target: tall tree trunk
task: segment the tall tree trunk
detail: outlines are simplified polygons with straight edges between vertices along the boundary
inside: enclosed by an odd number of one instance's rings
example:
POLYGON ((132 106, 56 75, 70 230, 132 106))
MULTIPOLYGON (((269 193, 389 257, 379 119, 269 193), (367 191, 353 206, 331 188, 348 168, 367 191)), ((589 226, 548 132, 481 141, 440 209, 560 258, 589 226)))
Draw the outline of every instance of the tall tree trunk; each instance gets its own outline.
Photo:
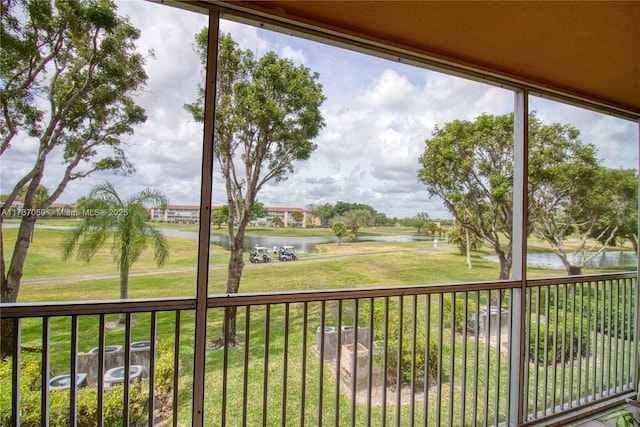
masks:
MULTIPOLYGON (((496 252, 500 262, 500 269, 499 280, 506 280, 510 279, 510 275, 512 264, 512 258, 510 254, 506 254, 501 250, 496 252)), ((491 301, 492 305, 498 306, 500 304, 504 297, 505 290, 502 290, 496 293, 491 292, 491 301)))
POLYGON ((512 264, 512 258, 510 252, 506 253, 496 245, 494 245, 495 252, 498 257, 500 265, 500 271, 498 280, 506 280, 510 279, 510 275, 512 264))
MULTIPOLYGON (((122 263, 120 271, 120 300, 128 300, 128 286, 129 272, 129 268, 128 264, 122 263)), ((121 313, 119 317, 119 324, 123 326, 126 322, 126 313, 121 313)))
POLYGON ((582 273, 582 266, 570 265, 565 269, 567 269, 567 273, 572 276, 575 275, 581 275, 582 273))
MULTIPOLYGON (((227 293, 237 293, 238 291, 244 266, 243 253, 243 239, 236 235, 232 247, 228 270, 227 293)), ((236 319, 237 311, 237 307, 230 307, 225 310, 224 322, 223 325, 222 336, 226 337, 227 345, 231 347, 239 345, 243 342, 242 338, 237 336, 236 319)))
MULTIPOLYGON (((36 220, 36 216, 24 216, 21 221, 10 265, 6 275, 2 275, 0 287, 1 298, 1 302, 6 303, 16 303, 25 262, 36 220)), ((0 360, 4 359, 6 356, 13 355, 13 320, 3 320, 0 325, 0 360)), ((1 261, 4 269, 5 262, 4 255, 4 246, 1 261)))
POLYGON ((470 252, 471 252, 471 245, 469 232, 468 228, 465 228, 466 244, 466 258, 469 270, 473 269, 472 268, 472 264, 470 252))
MULTIPOLYGON (((244 265, 243 254, 243 243, 244 239, 242 234, 238 232, 231 241, 230 255, 230 259, 228 267, 227 292, 230 294, 238 292, 244 265)), ((220 348, 224 346, 233 347, 240 345, 244 342, 243 338, 237 335, 236 319, 237 315, 237 307, 227 307, 224 312, 222 328, 220 337, 211 340, 207 343, 209 348, 220 348)))

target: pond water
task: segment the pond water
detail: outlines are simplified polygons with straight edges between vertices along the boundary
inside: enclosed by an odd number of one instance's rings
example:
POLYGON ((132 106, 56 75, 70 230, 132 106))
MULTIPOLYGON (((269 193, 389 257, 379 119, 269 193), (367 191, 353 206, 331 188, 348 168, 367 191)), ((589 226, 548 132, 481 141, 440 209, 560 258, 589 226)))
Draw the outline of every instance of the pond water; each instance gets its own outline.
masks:
MULTIPOLYGON (((314 237, 310 236, 298 237, 264 236, 245 236, 244 247, 244 251, 249 251, 252 247, 259 246, 266 246, 271 253, 274 246, 292 245, 297 253, 311 253, 316 252, 316 246, 319 244, 337 242, 337 237, 314 237)), ((401 242, 424 241, 429 241, 435 238, 431 236, 413 235, 390 235, 386 236, 360 236, 359 241, 401 242)), ((199 233, 178 230, 169 228, 159 228, 164 235, 171 237, 194 240, 198 240, 199 233)), ((230 246, 227 234, 212 234, 210 238, 211 242, 221 246, 227 250, 230 246)), ((36 224, 36 228, 53 229, 71 229, 75 227, 71 226, 44 225, 36 224)), ((7 224, 3 224, 3 227, 10 228, 17 228, 20 224, 11 223, 7 224)))
MULTIPOLYGON (((263 246, 268 248, 271 253, 274 246, 290 245, 294 247, 297 253, 311 253, 316 252, 316 246, 319 244, 337 242, 337 238, 333 237, 315 237, 311 236, 297 237, 265 236, 245 236, 244 245, 244 249, 247 251, 256 246, 263 246)), ((359 241, 406 242, 428 240, 432 240, 433 237, 408 235, 396 235, 392 236, 360 236, 359 241)), ((166 235, 172 237, 198 240, 198 233, 194 232, 186 232, 178 230, 166 228, 161 228, 162 232, 166 235)), ((223 234, 211 234, 210 241, 227 249, 230 247, 228 236, 223 234)))
MULTIPOLYGON (((634 251, 608 251, 600 254, 586 263, 586 268, 635 268, 637 265, 637 257, 634 251)), ((552 253, 527 253, 527 264, 529 267, 550 269, 564 269, 562 262, 556 254, 552 253)), ((499 262, 497 255, 483 257, 494 262, 499 262)))

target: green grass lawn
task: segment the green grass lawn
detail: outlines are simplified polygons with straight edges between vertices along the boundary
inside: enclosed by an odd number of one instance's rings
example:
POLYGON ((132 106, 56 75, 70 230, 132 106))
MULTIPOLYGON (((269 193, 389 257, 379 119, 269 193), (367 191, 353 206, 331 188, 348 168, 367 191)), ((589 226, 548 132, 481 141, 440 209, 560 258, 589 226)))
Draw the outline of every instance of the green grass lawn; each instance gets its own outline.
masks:
MULTIPOLYGON (((75 257, 68 260, 62 260, 62 249, 69 230, 36 228, 34 232, 33 240, 28 251, 23 274, 23 279, 62 277, 104 273, 117 273, 118 269, 113 260, 108 241, 104 245, 88 263, 75 257)), ((167 237, 170 249, 170 256, 168 262, 160 269, 167 269, 189 267, 197 267, 197 242, 192 240, 167 237)), ((152 250, 148 249, 132 267, 132 272, 157 269, 153 256, 152 250)), ((3 236, 5 240, 5 255, 9 263, 18 229, 14 228, 3 229, 3 236)), ((228 262, 228 252, 217 245, 211 245, 210 252, 211 262, 217 264, 228 262)))
MULTIPOLYGON (((472 270, 456 249, 442 241, 436 251, 431 242, 370 242, 320 244, 318 253, 301 255, 300 261, 251 264, 246 261, 240 292, 270 292, 472 282, 496 280, 499 269, 498 264, 483 259, 492 252, 486 248, 472 254, 472 270)), ((307 342, 302 339, 303 304, 294 304, 289 307, 289 335, 285 335, 284 305, 273 306, 267 320, 266 307, 258 306, 251 308, 250 331, 245 330, 245 307, 239 310, 238 324, 239 334, 250 336, 247 409, 248 425, 261 424, 264 415, 268 425, 276 425, 284 413, 291 424, 298 424, 301 402, 299 398, 303 381, 306 387, 305 421, 311 425, 319 424, 318 402, 321 392, 323 397, 322 423, 332 423, 337 408, 339 425, 350 424, 351 400, 341 395, 335 396, 335 378, 326 367, 320 372, 319 360, 309 349, 315 342, 315 330, 321 322, 321 303, 312 303, 308 305, 307 342), (266 380, 268 413, 261 413, 266 380), (283 384, 286 384, 287 407, 282 407, 283 384), (304 380, 301 369, 303 360, 308 364, 304 380), (323 375, 323 391, 318 388, 320 375, 323 375), (268 367, 263 364, 265 353, 269 358, 268 367), (264 339, 269 325, 268 344, 264 339), (284 371, 285 356, 289 368, 284 371), (284 345, 285 338, 288 342, 287 352, 284 345), (308 351, 304 360, 303 349, 308 351)), ((60 277, 117 272, 107 245, 88 263, 75 259, 62 261, 59 253, 66 231, 37 228, 27 260, 24 278, 60 277)), ((223 410, 222 371, 224 351, 207 349, 206 403, 205 410, 206 425, 219 425, 225 409, 228 425, 237 425, 242 414, 245 346, 229 349, 226 404, 223 410)), ((117 299, 119 295, 119 281, 117 277, 75 281, 62 280, 43 283, 26 283, 21 286, 19 302, 117 299)), ((196 295, 196 270, 182 272, 130 277, 129 298, 166 298, 196 295)), ((180 363, 180 403, 178 416, 181 424, 189 425, 193 363, 194 312, 182 312, 181 318, 180 363)), ((69 318, 54 318, 51 324, 52 375, 67 371, 69 364, 70 322, 69 318)), ((209 277, 209 294, 226 294, 228 251, 212 244, 209 277)), ((197 241, 169 238, 171 256, 164 269, 197 266, 197 241)), ((506 368, 496 368, 497 351, 479 343, 480 367, 489 366, 486 376, 478 380, 483 390, 485 381, 489 384, 489 395, 494 396, 493 379, 498 374, 504 387, 506 368)), ((85 352, 97 345, 98 316, 84 316, 80 319, 78 349, 85 352)), ((23 346, 41 348, 43 322, 39 319, 25 319, 22 324, 23 346)), ((455 344, 454 364, 467 359, 462 353, 462 338, 443 331, 443 369, 450 371, 450 342, 455 344)), ((453 371, 453 389, 448 378, 442 390, 444 402, 442 421, 448 421, 448 397, 451 390, 458 398, 463 372, 458 365, 453 371)), ((149 340, 150 320, 149 314, 135 314, 131 341, 149 340)), ((175 313, 159 313, 157 321, 159 339, 173 337, 175 330, 175 313)), ((208 315, 208 337, 212 338, 220 334, 222 311, 213 308, 208 315)), ((397 415, 402 425, 409 425, 409 406, 403 404, 398 415, 391 405, 385 417, 393 424, 397 415)), ((155 270, 151 252, 146 252, 132 271, 155 270)), ((124 334, 122 329, 107 329, 107 344, 124 344, 124 334)), ((326 324, 336 324, 337 302, 330 302, 325 305, 326 324)), ((530 269, 529 277, 565 275, 564 270, 530 269)), ((359 404, 356 409, 356 426, 366 423, 366 408, 359 404)), ((10 248, 17 229, 4 229, 5 248, 10 248)), ((278 229, 303 233, 333 233, 324 229, 278 229)), ((460 419, 462 410, 457 399, 454 404, 454 426, 460 419)), ((423 320, 426 316, 426 304, 420 299, 417 316, 423 320)), ((342 325, 354 321, 349 309, 345 307, 342 325)), ((440 310, 436 304, 430 311, 430 317, 437 320, 440 310)), ((378 406, 371 413, 373 420, 380 420, 382 413, 378 406)), ((441 328, 435 320, 431 329, 434 336, 441 328)), ((434 412, 430 412, 428 425, 436 425, 434 412)), ((464 411, 468 423, 473 415, 467 407, 464 411)), ((274 229, 266 228, 254 232, 267 234, 274 229)), ((421 414, 422 402, 416 402, 416 411, 421 414)), ((475 381, 471 373, 466 372, 467 381, 475 381)), ((493 405, 484 409, 493 417, 493 405)), ((188 225, 179 225, 179 229, 190 231, 188 225)), ((467 388, 467 402, 474 397, 467 388)), ((484 293, 480 303, 487 302, 484 293)), ((360 325, 369 321, 362 317, 360 325)), ((434 406, 432 395, 429 405, 434 406)))

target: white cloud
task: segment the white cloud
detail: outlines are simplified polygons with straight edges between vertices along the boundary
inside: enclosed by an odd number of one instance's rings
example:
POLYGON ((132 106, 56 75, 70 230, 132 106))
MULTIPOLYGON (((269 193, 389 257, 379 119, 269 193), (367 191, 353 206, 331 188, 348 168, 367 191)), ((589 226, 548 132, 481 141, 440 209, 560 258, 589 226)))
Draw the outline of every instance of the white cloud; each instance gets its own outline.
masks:
POLYGON ((385 110, 390 109, 403 111, 410 103, 410 99, 417 93, 417 87, 413 86, 406 77, 400 75, 393 70, 385 69, 366 91, 366 92, 359 97, 360 104, 369 106, 385 110))
POLYGON ((289 46, 284 46, 281 50, 279 56, 290 59, 295 62, 300 64, 304 64, 306 62, 306 58, 302 50, 296 50, 289 46))

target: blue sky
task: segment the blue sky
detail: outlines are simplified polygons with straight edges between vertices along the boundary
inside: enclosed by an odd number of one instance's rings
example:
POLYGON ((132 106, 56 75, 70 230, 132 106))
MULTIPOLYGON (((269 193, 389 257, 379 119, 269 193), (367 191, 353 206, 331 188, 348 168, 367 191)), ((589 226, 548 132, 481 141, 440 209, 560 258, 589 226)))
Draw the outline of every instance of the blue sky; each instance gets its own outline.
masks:
MULTIPOLYGON (((327 125, 315 141, 318 147, 309 160, 296 165, 296 172, 284 182, 265 186, 257 198, 267 206, 287 206, 304 207, 312 203, 358 202, 368 204, 391 217, 411 217, 425 211, 433 218, 450 217, 439 200, 430 200, 423 184, 417 182, 418 158, 434 128, 454 119, 472 120, 482 113, 505 114, 513 110, 513 94, 508 90, 431 71, 246 25, 225 21, 220 28, 230 33, 240 45, 260 55, 271 50, 319 73, 326 100, 321 109, 327 125)), ((126 141, 126 150, 136 169, 136 174, 124 177, 106 173, 69 185, 59 202, 71 202, 88 193, 94 185, 108 178, 124 193, 139 191, 147 187, 157 188, 166 193, 172 204, 199 204, 202 126, 191 119, 181 105, 196 98, 196 84, 201 80, 201 65, 192 47, 195 33, 208 23, 206 16, 144 1, 119 1, 119 12, 130 16, 132 24, 141 29, 140 50, 154 49, 155 57, 147 62, 148 86, 137 100, 146 108, 149 119, 126 141)), ((595 144, 607 167, 638 168, 638 124, 532 96, 530 105, 546 123, 558 122, 570 124, 580 129, 583 141, 595 144)), ((6 194, 16 178, 32 164, 35 141, 25 139, 2 158, 1 191, 6 194)), ((44 185, 52 186, 61 168, 59 157, 48 162, 44 185)), ((222 177, 214 175, 214 204, 223 204, 225 199, 222 177)))

